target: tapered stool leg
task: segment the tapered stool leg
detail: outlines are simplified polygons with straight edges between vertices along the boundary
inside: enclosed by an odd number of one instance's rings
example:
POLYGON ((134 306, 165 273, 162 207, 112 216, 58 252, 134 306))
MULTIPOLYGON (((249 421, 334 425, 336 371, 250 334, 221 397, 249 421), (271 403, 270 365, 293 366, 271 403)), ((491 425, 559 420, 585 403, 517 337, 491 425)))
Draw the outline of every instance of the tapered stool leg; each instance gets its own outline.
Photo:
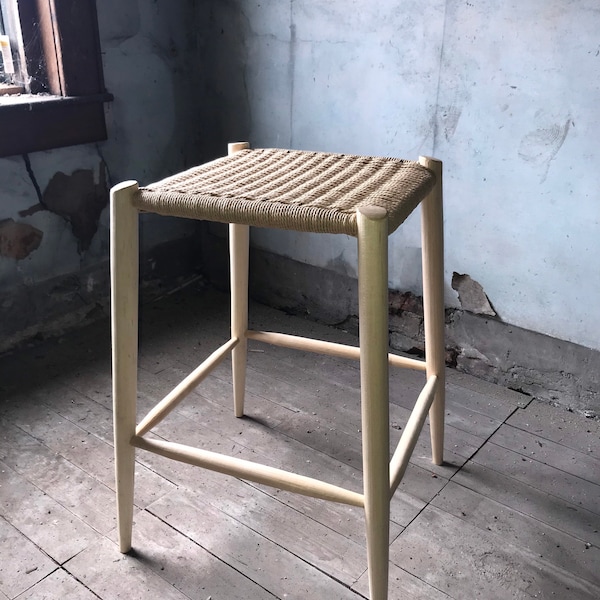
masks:
MULTIPOLYGON (((247 354, 248 304, 249 241, 249 225, 229 224, 230 259, 231 313, 231 336, 240 340, 232 352, 232 371, 234 406, 235 417, 242 417, 244 413, 244 406, 247 354)), ((231 155, 241 150, 249 148, 249 143, 245 142, 229 143, 227 154, 231 155)))
POLYGON ((359 322, 363 469, 370 600, 387 600, 389 547, 389 419, 388 340, 388 221, 386 212, 383 208, 371 207, 358 210, 359 322))
POLYGON ((438 383, 435 398, 430 410, 430 425, 433 463, 439 465, 443 463, 445 391, 444 294, 444 251, 442 185, 442 162, 431 158, 420 157, 419 162, 436 174, 436 183, 433 189, 422 202, 422 247, 424 319, 427 377, 437 375, 438 383))
POLYGON ((249 229, 248 225, 229 224, 230 246, 231 296, 231 336, 239 340, 238 344, 232 349, 232 373, 235 417, 241 417, 244 413, 244 405, 247 353, 247 341, 246 334, 248 326, 248 277, 249 255, 249 229))
POLYGON ((111 255, 111 308, 114 430, 117 512, 120 552, 128 552, 131 548, 133 509, 135 448, 129 442, 135 434, 136 418, 138 333, 138 280, 139 274, 138 211, 132 206, 132 198, 139 188, 136 182, 127 181, 111 189, 110 251, 111 255))

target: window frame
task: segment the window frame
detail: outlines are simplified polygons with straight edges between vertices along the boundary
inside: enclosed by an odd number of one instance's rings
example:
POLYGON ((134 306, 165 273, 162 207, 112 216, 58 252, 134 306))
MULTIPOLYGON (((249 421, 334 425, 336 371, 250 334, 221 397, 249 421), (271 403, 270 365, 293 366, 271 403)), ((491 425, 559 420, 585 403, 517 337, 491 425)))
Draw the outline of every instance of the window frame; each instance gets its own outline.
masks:
POLYGON ((105 90, 95 0, 17 0, 24 45, 26 49, 26 67, 31 80, 31 94, 0 98, 0 158, 55 148, 99 141, 107 139, 104 109, 104 103, 113 99, 105 90))

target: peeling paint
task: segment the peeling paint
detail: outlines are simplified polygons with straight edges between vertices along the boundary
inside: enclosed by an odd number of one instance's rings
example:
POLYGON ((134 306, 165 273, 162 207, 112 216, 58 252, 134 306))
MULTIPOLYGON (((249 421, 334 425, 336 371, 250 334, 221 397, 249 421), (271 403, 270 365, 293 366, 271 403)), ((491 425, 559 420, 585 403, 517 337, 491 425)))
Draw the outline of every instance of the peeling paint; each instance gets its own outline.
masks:
POLYGON ((96 183, 94 169, 82 169, 74 171, 70 176, 62 172, 58 172, 52 177, 43 193, 43 206, 52 212, 64 218, 71 226, 73 233, 77 239, 79 252, 87 250, 97 230, 101 212, 107 205, 109 196, 106 178, 106 168, 104 162, 100 162, 99 176, 96 183))
POLYGON ((10 218, 0 222, 0 256, 11 258, 18 260, 22 260, 28 256, 40 246, 43 236, 43 232, 27 223, 16 222, 10 218))
POLYGON ((481 285, 467 274, 461 274, 454 272, 452 278, 452 288, 457 291, 460 304, 463 309, 473 313, 492 316, 497 316, 496 312, 493 308, 481 285))
POLYGON ((42 210, 47 210, 65 219, 71 226, 73 233, 77 240, 79 253, 88 250, 92 240, 97 230, 101 213, 108 203, 109 195, 107 178, 108 172, 106 163, 102 157, 97 171, 93 169, 78 169, 69 176, 59 170, 51 179, 42 194, 27 155, 24 155, 27 171, 38 196, 39 203, 19 212, 19 216, 24 217, 30 216, 42 210))

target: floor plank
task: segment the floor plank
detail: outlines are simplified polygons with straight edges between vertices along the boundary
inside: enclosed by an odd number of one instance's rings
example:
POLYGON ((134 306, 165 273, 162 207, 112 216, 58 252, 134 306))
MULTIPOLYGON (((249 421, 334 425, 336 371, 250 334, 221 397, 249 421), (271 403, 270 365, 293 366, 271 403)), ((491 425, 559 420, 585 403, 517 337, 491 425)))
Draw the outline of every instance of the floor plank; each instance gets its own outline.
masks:
MULTIPOLYGON (((337 599, 356 598, 355 594, 287 549, 291 540, 286 540, 285 549, 253 530, 253 528, 198 500, 189 492, 171 494, 162 498, 149 508, 151 512, 214 554, 220 556, 223 561, 271 592, 279 598, 324 598, 333 597, 337 599)), ((335 563, 334 571, 347 579, 344 557, 327 551, 323 554, 316 554, 311 557, 321 563, 335 563)), ((311 540, 298 540, 302 543, 311 540)))
POLYGON ((391 546, 391 560, 426 582, 456 598, 492 598, 500 600, 539 598, 568 598, 572 600, 592 600, 598 597, 599 587, 582 580, 565 570, 549 564, 543 559, 506 540, 504 536, 480 529, 433 506, 429 506, 420 515, 391 546))
POLYGON ((236 600, 246 600, 250 598, 258 600, 273 600, 273 595, 187 537, 182 536, 177 530, 147 511, 140 511, 135 518, 134 525, 136 538, 135 557, 140 564, 147 567, 187 596, 194 599, 198 598, 202 599, 206 598, 236 600))
POLYGON ((507 425, 502 425, 489 440, 506 449, 513 450, 524 457, 565 472, 580 478, 591 484, 598 485, 598 474, 600 474, 600 457, 594 457, 591 452, 583 452, 572 449, 560 443, 554 442, 531 432, 507 425))
POLYGON ((532 517, 536 518, 553 527, 586 542, 600 548, 600 523, 597 515, 554 495, 545 492, 529 484, 510 477, 475 462, 468 462, 452 480, 487 497, 496 500, 505 506, 532 517))
POLYGON ((104 600, 113 600, 122 599, 125 595, 130 600, 146 600, 150 598, 158 598, 166 600, 191 600, 191 597, 181 592, 165 579, 154 572, 146 562, 134 556, 123 555, 118 552, 117 546, 106 538, 102 538, 69 561, 64 566, 67 572, 76 577, 87 588, 98 597, 104 600))
POLYGON ((504 474, 516 480, 527 484, 547 494, 558 497, 585 510, 595 513, 600 516, 600 505, 598 501, 600 497, 600 484, 596 484, 554 467, 524 456, 517 452, 499 446, 491 442, 485 445, 474 457, 472 461, 504 474))
MULTIPOLYGON (((390 562, 389 575, 389 585, 388 600, 447 600, 451 597, 415 576, 394 564, 390 562)), ((355 589, 367 597, 369 592, 368 581, 368 576, 366 572, 359 580, 353 589, 355 589)))
POLYGON ((18 600, 97 600, 98 596, 94 594, 72 576, 62 569, 58 569, 25 592, 18 596, 18 600))
POLYGON ((589 547, 584 541, 555 528, 533 517, 508 508, 499 502, 472 491, 451 481, 433 501, 432 505, 484 531, 489 531, 501 537, 512 544, 552 564, 553 568, 566 570, 575 577, 586 581, 597 588, 598 597, 600 597, 600 582, 598 578, 598 565, 600 565, 600 548, 593 546, 589 547))
MULTIPOLYGON (((57 565, 31 541, 3 518, 0 516, 0 559, 0 592, 11 599, 30 588, 56 569, 57 565)), ((4 486, 0 490, 4 496, 4 486)))
POLYGON ((511 425, 535 434, 554 442, 578 451, 588 453, 596 458, 600 458, 600 450, 598 444, 600 437, 600 419, 583 418, 579 415, 534 400, 523 410, 516 411, 506 422, 511 425))
MULTIPOLYGON (((236 480, 216 474, 204 478, 205 485, 203 490, 194 492, 195 497, 201 498, 230 517, 246 524, 261 535, 301 556, 305 556, 307 561, 313 560, 315 565, 330 572, 335 568, 335 577, 351 585, 367 566, 364 547, 337 530, 331 528, 334 523, 323 524, 298 511, 293 510, 270 495, 240 483, 236 480), (207 494, 208 487, 222 491, 207 494), (326 564, 320 565, 323 560, 326 564)), ((187 475, 194 478, 200 475, 194 472, 187 475)), ((155 461, 157 468, 162 467, 155 461)))
MULTIPOLYGON (((13 526, 56 562, 61 564, 94 542, 100 536, 93 528, 45 493, 4 464, 0 461, 0 484, 2 491, 2 516, 13 526)), ((73 485, 77 487, 77 481, 72 481, 73 485)))
MULTIPOLYGON (((11 421, 21 429, 59 455, 90 475, 109 488, 114 489, 114 467, 113 448, 107 443, 60 415, 52 409, 39 405, 25 408, 17 415, 12 416, 11 421)), ((136 473, 137 499, 141 507, 146 506, 162 494, 167 493, 173 486, 163 478, 158 477, 153 473, 140 465, 136 473)))
POLYGON ((77 518, 88 524, 95 530, 104 534, 114 528, 116 520, 114 512, 114 491, 28 434, 4 420, 1 426, 0 443, 0 456, 6 465, 19 474, 43 494, 55 500, 77 518))

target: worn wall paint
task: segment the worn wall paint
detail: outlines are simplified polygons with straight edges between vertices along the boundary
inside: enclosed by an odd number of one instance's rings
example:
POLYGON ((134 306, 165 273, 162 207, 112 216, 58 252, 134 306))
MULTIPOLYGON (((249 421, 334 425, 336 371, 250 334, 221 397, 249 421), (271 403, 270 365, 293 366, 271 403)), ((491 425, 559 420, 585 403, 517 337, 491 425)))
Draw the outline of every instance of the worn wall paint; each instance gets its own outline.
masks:
MULTIPOLYGON (((108 216, 106 207, 92 201, 84 234, 76 232, 68 214, 43 207, 44 194, 59 172, 71 182, 78 172, 89 192, 132 177, 145 183, 224 152, 227 141, 249 138, 255 146, 274 146, 408 157, 426 153, 444 159, 446 191, 446 301, 458 307, 458 296, 451 286, 452 272, 466 273, 481 284, 501 320, 600 350, 600 324, 596 308, 600 290, 597 257, 600 253, 597 151, 600 123, 597 99, 600 95, 600 8, 595 0, 530 0, 509 2, 450 0, 383 0, 374 4, 365 0, 236 0, 180 1, 103 0, 97 3, 106 83, 116 100, 107 106, 108 142, 32 154, 0 160, 0 222, 18 223, 22 232, 40 231, 18 253, 0 255, 1 306, 17 303, 15 291, 105 264, 108 253, 108 216)), ((353 238, 254 230, 253 242, 262 248, 340 273, 355 275, 356 248, 353 238)), ((399 290, 420 293, 419 217, 413 214, 391 241, 390 285, 399 290)), ((145 249, 195 233, 195 223, 145 216, 141 237, 145 249)))
MULTIPOLYGON (((458 307, 458 296, 451 286, 452 272, 467 273, 481 284, 501 319, 513 324, 600 350, 600 321, 597 308, 600 286, 597 258, 600 254, 600 171, 597 166, 600 131, 600 44, 600 6, 596 0, 551 0, 497 1, 433 0, 426 3, 409 0, 354 1, 276 0, 211 1, 206 43, 209 63, 214 65, 207 90, 221 110, 211 127, 214 147, 233 139, 248 139, 256 146, 275 146, 415 158, 420 154, 436 155, 445 162, 446 303, 458 307)), ((354 270, 355 243, 349 238, 257 230, 253 234, 254 243, 267 250, 314 265, 346 273, 354 270)), ((419 220, 415 214, 391 240, 391 287, 420 293, 419 220)))
MULTIPOLYGON (((65 289, 61 278, 67 278, 70 294, 77 294, 78 287, 86 302, 108 297, 106 266, 108 255, 108 190, 111 185, 126 179, 136 179, 143 184, 178 171, 202 160, 202 113, 198 110, 197 91, 202 72, 197 46, 196 9, 194 0, 141 2, 137 0, 103 0, 97 3, 106 87, 114 96, 114 101, 106 105, 109 140, 103 143, 83 145, 0 160, 0 239, 0 291, 2 314, 0 320, 0 348, 9 339, 18 339, 17 327, 29 334, 46 325, 35 322, 49 317, 40 307, 56 302, 56 310, 48 309, 52 319, 59 316, 61 302, 70 311, 61 291, 65 289)), ((143 216, 141 238, 145 250, 196 234, 197 226, 194 222, 143 216)))
POLYGON ((20 222, 16 222, 11 219, 0 221, 0 256, 21 260, 27 257, 32 252, 38 248, 43 237, 43 232, 31 225, 20 222))

